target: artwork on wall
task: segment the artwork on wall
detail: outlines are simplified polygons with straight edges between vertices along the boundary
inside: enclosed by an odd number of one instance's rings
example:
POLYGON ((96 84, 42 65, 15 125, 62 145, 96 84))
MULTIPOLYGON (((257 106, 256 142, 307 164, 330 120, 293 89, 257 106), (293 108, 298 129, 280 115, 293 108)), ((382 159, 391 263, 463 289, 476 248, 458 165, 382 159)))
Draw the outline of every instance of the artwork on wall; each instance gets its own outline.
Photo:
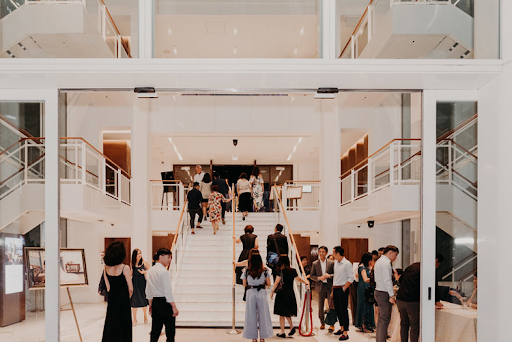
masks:
MULTIPOLYGON (((60 249, 60 259, 59 263, 60 269, 60 286, 79 286, 88 285, 88 281, 84 250, 85 249, 60 249)), ((26 248, 26 260, 27 264, 29 289, 45 288, 45 252, 44 248, 26 248)))
POLYGON ((21 237, 4 237, 5 251, 5 260, 4 264, 5 278, 5 294, 19 293, 24 291, 23 260, 23 255, 24 239, 21 237))

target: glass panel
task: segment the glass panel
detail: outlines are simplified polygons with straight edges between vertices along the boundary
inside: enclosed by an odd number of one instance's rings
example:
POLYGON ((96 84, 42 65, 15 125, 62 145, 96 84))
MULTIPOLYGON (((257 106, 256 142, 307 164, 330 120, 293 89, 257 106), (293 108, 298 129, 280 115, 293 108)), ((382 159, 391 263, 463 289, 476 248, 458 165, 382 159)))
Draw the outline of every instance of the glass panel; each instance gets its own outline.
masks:
POLYGON ((339 58, 396 59, 484 59, 499 58, 499 0, 489 0, 484 3, 471 0, 385 0, 361 1, 337 0, 336 16, 337 52, 339 58), (354 45, 358 48, 352 57, 354 45))
POLYGON ((0 0, 0 33, 3 38, 0 43, 0 56, 4 58, 119 58, 138 57, 138 1, 134 0, 119 1, 115 0, 0 0), (120 41, 122 46, 117 48, 120 41))
POLYGON ((211 0, 205 1, 155 0, 154 56, 158 58, 319 58, 321 50, 319 44, 320 0, 301 1, 297 0, 255 1, 250 0, 232 1, 211 0))
POLYGON ((437 131, 438 135, 437 150, 437 204, 436 227, 436 251, 440 262, 437 271, 439 286, 436 292, 436 300, 442 302, 443 310, 436 310, 436 336, 443 336, 444 340, 455 341, 462 337, 466 341, 476 341, 477 313, 477 261, 478 257, 477 240, 478 235, 477 218, 478 193, 477 172, 478 165, 477 108, 477 102, 446 102, 437 104, 437 131), (457 323, 447 325, 442 323, 449 321, 454 322, 455 318, 457 323))
MULTIPOLYGON (((44 138, 41 138, 41 129, 44 125, 43 103, 0 102, 0 335, 2 340, 15 341, 43 341, 45 337, 45 299, 44 294, 45 274, 44 252, 39 249, 45 245, 44 236, 45 213, 44 198, 45 193, 44 156, 44 138), (30 254, 28 247, 37 248, 37 256, 30 254), (27 330, 27 326, 33 327, 27 330)), ((6 4, 2 2, 1 12, 4 18, 6 4)))

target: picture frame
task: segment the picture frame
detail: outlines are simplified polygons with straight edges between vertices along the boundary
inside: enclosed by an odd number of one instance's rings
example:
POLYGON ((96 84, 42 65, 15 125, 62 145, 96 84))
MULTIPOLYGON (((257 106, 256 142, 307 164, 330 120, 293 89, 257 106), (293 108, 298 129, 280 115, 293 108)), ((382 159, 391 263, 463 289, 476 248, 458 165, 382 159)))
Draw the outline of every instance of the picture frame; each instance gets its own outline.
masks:
MULTIPOLYGON (((60 287, 79 286, 88 286, 88 279, 84 249, 64 248, 60 248, 60 287)), ((45 249, 36 247, 25 247, 25 255, 28 285, 29 290, 40 289, 45 288, 45 249)))

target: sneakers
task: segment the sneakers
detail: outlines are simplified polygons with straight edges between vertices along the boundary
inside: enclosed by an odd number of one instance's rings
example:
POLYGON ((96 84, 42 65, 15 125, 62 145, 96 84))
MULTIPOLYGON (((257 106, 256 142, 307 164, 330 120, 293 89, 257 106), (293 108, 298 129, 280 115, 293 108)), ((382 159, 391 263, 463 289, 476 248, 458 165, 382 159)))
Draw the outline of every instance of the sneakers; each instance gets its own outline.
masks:
POLYGON ((282 338, 286 338, 286 334, 284 333, 280 334, 278 334, 275 336, 282 338))

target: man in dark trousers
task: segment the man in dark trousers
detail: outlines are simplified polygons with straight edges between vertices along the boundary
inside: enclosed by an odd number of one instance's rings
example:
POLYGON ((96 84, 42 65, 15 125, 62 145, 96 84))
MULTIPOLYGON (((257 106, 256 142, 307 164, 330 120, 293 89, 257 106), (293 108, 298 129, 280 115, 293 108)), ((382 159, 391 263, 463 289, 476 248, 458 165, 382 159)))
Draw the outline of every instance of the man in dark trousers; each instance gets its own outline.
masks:
MULTIPOLYGON (((282 224, 277 224, 275 228, 275 233, 268 236, 267 241, 267 255, 270 251, 279 255, 283 254, 288 255, 288 242, 286 236, 282 234, 283 228, 282 224)), ((270 265, 272 272, 274 280, 276 279, 276 272, 275 265, 270 265)))
MULTIPOLYGON (((213 173, 213 177, 212 186, 216 184, 219 188, 219 193, 220 193, 226 197, 226 196, 229 192, 229 188, 225 180, 226 179, 221 178, 218 172, 214 171, 213 173)), ((226 202, 222 201, 221 202, 221 206, 222 210, 221 215, 222 224, 225 225, 226 202)))
MULTIPOLYGON (((334 269, 334 261, 327 259, 328 248, 325 246, 321 246, 318 250, 319 259, 313 262, 311 270, 310 278, 314 283, 314 287, 318 294, 318 313, 321 325, 319 329, 325 329, 324 303, 326 298, 329 299, 332 289, 334 269)), ((329 331, 334 331, 334 326, 330 326, 329 331)))
POLYGON ((401 328, 400 332, 401 336, 401 342, 408 342, 410 333, 410 342, 418 342, 419 338, 420 326, 420 263, 416 262, 406 268, 400 279, 400 287, 397 294, 396 302, 400 316, 400 324, 401 328))
POLYGON ((348 333, 349 329, 348 300, 349 302, 348 295, 349 289, 354 279, 353 267, 351 262, 344 257, 344 250, 340 245, 333 248, 334 265, 333 286, 332 295, 336 312, 340 326, 340 330, 333 334, 342 336, 338 339, 342 341, 349 339, 348 333))
POLYGON ((195 217, 197 213, 198 217, 197 228, 202 228, 200 225, 203 219, 202 202, 202 195, 199 189, 199 183, 194 182, 193 189, 191 189, 187 195, 188 206, 188 210, 190 215, 190 220, 191 234, 195 234, 194 229, 195 217))
POLYGON ((175 320, 179 313, 174 300, 170 275, 167 269, 170 265, 172 257, 172 252, 166 248, 159 248, 154 258, 156 264, 147 271, 146 297, 149 301, 149 312, 152 317, 152 328, 150 334, 150 342, 157 342, 159 338, 164 324, 167 340, 169 342, 175 342, 175 320))

